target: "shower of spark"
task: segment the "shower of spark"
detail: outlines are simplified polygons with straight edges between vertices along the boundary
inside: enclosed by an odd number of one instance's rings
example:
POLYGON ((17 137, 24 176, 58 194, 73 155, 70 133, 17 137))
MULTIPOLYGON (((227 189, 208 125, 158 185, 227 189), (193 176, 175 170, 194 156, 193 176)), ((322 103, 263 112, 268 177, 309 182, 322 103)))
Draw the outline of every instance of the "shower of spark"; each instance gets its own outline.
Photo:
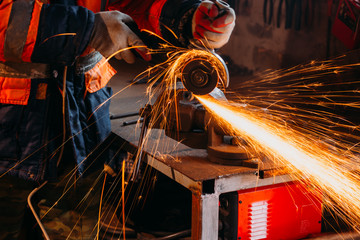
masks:
MULTIPOLYGON (((325 206, 337 213, 345 221, 356 230, 360 231, 360 179, 356 165, 360 162, 357 144, 360 140, 357 126, 352 123, 350 112, 359 109, 360 105, 358 91, 359 80, 347 76, 345 82, 340 74, 347 74, 357 69, 360 64, 350 64, 342 63, 340 58, 332 61, 319 62, 313 61, 307 65, 297 66, 290 69, 273 71, 265 73, 260 76, 243 81, 237 89, 227 92, 227 96, 234 100, 230 103, 203 96, 196 96, 214 117, 220 125, 234 136, 240 136, 244 139, 252 153, 260 159, 267 159, 289 171, 295 180, 304 180, 314 191, 321 192, 325 206)), ((164 77, 162 84, 164 94, 158 98, 152 113, 156 118, 153 123, 162 119, 162 129, 173 120, 169 115, 169 109, 176 109, 176 95, 171 93, 181 73, 181 61, 175 61, 182 56, 187 55, 185 59, 194 58, 192 50, 186 49, 171 56, 159 76, 164 77)), ((209 62, 213 61, 211 52, 207 51, 196 50, 208 58, 209 62)), ((147 92, 154 92, 151 84, 147 92)), ((156 151, 157 146, 152 149, 152 153, 156 151)), ((220 66, 215 64, 215 70, 220 66)))
MULTIPOLYGON (((146 112, 142 114, 149 114, 151 119, 143 141, 144 145, 147 145, 147 152, 156 153, 161 149, 165 149, 169 146, 159 146, 160 142, 155 142, 151 147, 148 140, 148 138, 154 133, 153 128, 166 129, 170 129, 175 132, 179 130, 178 107, 178 100, 183 96, 178 96, 184 92, 178 90, 185 90, 181 82, 182 72, 187 63, 201 59, 207 59, 215 70, 219 79, 218 87, 223 88, 225 84, 226 71, 223 65, 215 55, 208 51, 197 49, 187 49, 166 45, 164 45, 162 49, 167 55, 167 60, 164 62, 149 69, 140 75, 140 77, 146 76, 147 73, 150 76, 148 81, 147 94, 149 97, 149 103, 153 102, 150 112, 146 112)), ((138 161, 139 155, 137 155, 135 161, 138 161)))
MULTIPOLYGON (((250 108, 254 106, 265 109, 270 114, 281 118, 285 124, 290 124, 299 131, 305 132, 310 136, 316 136, 323 139, 328 138, 334 140, 334 143, 347 141, 351 144, 356 143, 360 141, 359 134, 353 133, 359 129, 353 122, 358 122, 358 109, 360 108, 359 81, 357 77, 360 65, 359 63, 349 64, 344 62, 346 58, 338 58, 338 59, 321 62, 312 61, 308 64, 294 67, 290 69, 271 71, 254 78, 243 81, 239 87, 227 95, 239 103, 248 105, 250 108)), ((337 148, 342 148, 344 144, 340 144, 337 148)))
MULTIPOLYGON (((352 143, 360 141, 360 135, 356 126, 341 114, 335 114, 328 110, 333 108, 356 109, 360 108, 359 91, 355 86, 359 80, 341 81, 338 76, 360 66, 360 64, 337 64, 332 61, 318 62, 314 61, 307 65, 294 67, 286 70, 269 71, 256 78, 249 79, 242 82, 240 87, 226 93, 234 102, 223 102, 204 96, 196 96, 199 100, 213 115, 221 126, 225 128, 235 136, 241 136, 259 159, 268 159, 287 168, 296 180, 303 180, 314 189, 321 192, 326 205, 335 211, 359 232, 360 214, 360 178, 355 167, 359 162, 358 147, 352 143), (322 82, 319 80, 325 77, 338 80, 322 82)), ((199 57, 206 58, 218 72, 220 86, 223 82, 221 78, 222 66, 210 51, 204 50, 179 48, 166 43, 157 50, 150 50, 150 54, 165 53, 167 57, 165 61, 151 68, 139 75, 138 79, 145 77, 149 78, 147 93, 149 97, 149 103, 154 102, 151 109, 151 121, 142 144, 147 145, 147 152, 154 154, 161 152, 159 148, 160 141, 150 146, 151 131, 154 135, 153 128, 167 129, 171 124, 172 130, 177 130, 178 124, 177 114, 178 84, 184 64, 199 57)), ((101 194, 102 203, 114 206, 115 210, 109 218, 114 219, 118 217, 116 213, 118 209, 122 209, 122 222, 125 223, 125 204, 128 199, 124 195, 129 183, 125 178, 123 169, 122 174, 116 176, 115 183, 121 183, 123 196, 119 197, 114 193, 116 184, 106 193, 101 194)), ((145 182, 156 182, 145 175, 137 194, 140 198, 144 196, 145 182)), ((48 211, 52 210, 61 199, 65 197, 74 184, 69 184, 61 196, 48 211)), ((99 220, 93 231, 99 237, 99 220)), ((103 170, 94 183, 99 183, 102 176, 106 175, 103 170)), ((68 174, 71 178, 75 178, 76 168, 68 174)), ((87 194, 79 205, 86 205, 84 201, 91 197, 87 194)), ((99 210, 99 218, 107 216, 99 210)), ((139 158, 139 153, 135 158, 135 165, 139 158)), ((135 208, 133 202, 130 208, 135 208)))
POLYGON ((283 125, 283 122, 264 118, 264 114, 259 114, 259 112, 250 111, 245 107, 239 107, 207 97, 197 96, 200 102, 208 109, 221 125, 229 131, 235 136, 241 136, 248 142, 254 153, 261 153, 266 155, 270 159, 287 167, 295 179, 306 180, 306 183, 323 194, 326 205, 332 208, 336 211, 355 229, 359 232, 360 214, 360 177, 348 168, 360 159, 354 155, 352 155, 348 152, 334 151, 331 144, 320 143, 320 139, 317 139, 300 132, 294 131, 283 125))

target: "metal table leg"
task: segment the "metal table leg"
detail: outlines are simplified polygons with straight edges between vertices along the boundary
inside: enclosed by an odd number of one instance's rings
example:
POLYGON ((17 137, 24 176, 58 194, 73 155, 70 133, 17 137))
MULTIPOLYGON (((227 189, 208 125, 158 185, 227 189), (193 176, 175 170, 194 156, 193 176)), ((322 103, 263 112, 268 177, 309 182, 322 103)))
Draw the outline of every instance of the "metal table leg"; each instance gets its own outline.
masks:
POLYGON ((192 199, 192 240, 218 240, 218 230, 219 208, 219 195, 214 193, 215 194, 203 194, 199 195, 193 192, 192 199))

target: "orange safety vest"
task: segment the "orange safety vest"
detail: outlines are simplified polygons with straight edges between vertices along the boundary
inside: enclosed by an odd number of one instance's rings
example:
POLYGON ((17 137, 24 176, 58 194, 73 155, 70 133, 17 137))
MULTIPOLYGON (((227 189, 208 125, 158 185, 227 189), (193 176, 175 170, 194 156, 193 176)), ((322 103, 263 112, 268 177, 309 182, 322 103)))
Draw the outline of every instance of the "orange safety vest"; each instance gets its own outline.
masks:
MULTIPOLYGON (((0 14, 1 18, 0 23, 0 62, 31 62, 31 56, 33 52, 37 36, 41 9, 44 3, 40 0, 28 1, 23 1, 3 0, 0 4, 0 14), (24 11, 24 9, 32 9, 32 11, 24 11), (11 20, 10 16, 13 16, 11 20)), ((27 105, 31 87, 31 78, 15 77, 1 75, 0 70, 0 104, 7 104, 27 105)), ((116 72, 109 63, 102 61, 98 64, 93 69, 85 74, 87 90, 90 92, 94 92, 105 86, 110 79, 116 72)), ((98 12, 105 9, 108 1, 106 0, 99 1, 89 0, 79 0, 78 5, 86 8, 94 12, 98 12)), ((90 52, 86 50, 86 54, 90 52)))
MULTIPOLYGON (((43 4, 40 0, 36 0, 32 2, 15 2, 12 0, 3 0, 0 5, 0 14, 1 18, 0 25, 0 61, 4 62, 8 60, 17 61, 30 62, 30 58, 35 45, 41 9, 43 4), (28 23, 25 24, 18 25, 16 16, 10 22, 10 16, 12 12, 20 11, 24 6, 24 4, 29 4, 32 11, 25 12, 21 17, 28 23), (21 32, 27 34, 21 34, 15 42, 11 36, 16 34, 16 32, 21 32), (18 43, 18 47, 14 50, 12 50, 13 45, 18 43), (11 29, 10 32, 6 30, 11 29)), ((13 78, 0 76, 0 103, 7 104, 15 104, 26 105, 30 94, 31 80, 28 78, 13 78)))

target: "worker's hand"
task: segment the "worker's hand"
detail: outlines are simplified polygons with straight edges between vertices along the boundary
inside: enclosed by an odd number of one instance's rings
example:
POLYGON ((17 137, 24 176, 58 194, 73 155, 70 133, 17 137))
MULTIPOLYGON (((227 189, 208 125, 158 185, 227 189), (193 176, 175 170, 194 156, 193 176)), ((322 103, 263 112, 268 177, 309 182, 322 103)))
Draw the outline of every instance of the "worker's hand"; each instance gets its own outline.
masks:
POLYGON ((227 43, 234 28, 235 24, 235 13, 233 9, 229 7, 229 5, 221 0, 214 2, 206 0, 201 2, 201 3, 195 12, 192 21, 192 33, 195 40, 201 41, 201 44, 209 48, 219 48, 227 43))
POLYGON ((151 60, 151 55, 149 54, 145 45, 140 39, 125 23, 128 22, 133 21, 131 17, 125 14, 118 11, 106 11, 104 12, 100 12, 95 14, 95 18, 94 27, 90 41, 89 45, 99 52, 105 57, 109 57, 116 53, 118 53, 114 56, 118 59, 122 59, 129 63, 135 63, 135 56, 130 49, 126 49, 129 47, 138 46, 140 47, 134 49, 146 60, 151 60))

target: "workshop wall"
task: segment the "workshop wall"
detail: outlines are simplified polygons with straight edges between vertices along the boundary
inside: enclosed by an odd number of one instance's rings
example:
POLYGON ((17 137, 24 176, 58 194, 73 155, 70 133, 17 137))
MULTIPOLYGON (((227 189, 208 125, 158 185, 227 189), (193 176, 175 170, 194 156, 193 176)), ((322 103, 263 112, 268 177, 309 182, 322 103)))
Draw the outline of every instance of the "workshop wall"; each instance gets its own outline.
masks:
MULTIPOLYGON (((286 15, 285 0, 274 0, 271 23, 269 20, 270 12, 270 0, 233 0, 229 2, 236 11, 237 16, 235 29, 228 44, 223 47, 220 51, 221 54, 229 56, 234 64, 254 72, 261 72, 268 69, 275 69, 284 68, 304 63, 308 63, 312 60, 324 60, 329 56, 336 56, 348 50, 332 35, 328 35, 329 22, 328 11, 328 0, 316 0, 292 1, 302 3, 301 14, 296 14, 296 7, 293 15, 291 27, 286 26, 286 15), (265 2, 267 2, 267 19, 265 24, 263 11, 265 2), (311 3, 311 7, 308 12, 305 11, 307 3, 311 3), (296 18, 300 19, 300 25, 295 26, 296 18), (278 11, 280 2, 282 2, 281 9, 281 13, 278 11)), ((338 1, 333 1, 331 21, 335 18, 338 1)))

